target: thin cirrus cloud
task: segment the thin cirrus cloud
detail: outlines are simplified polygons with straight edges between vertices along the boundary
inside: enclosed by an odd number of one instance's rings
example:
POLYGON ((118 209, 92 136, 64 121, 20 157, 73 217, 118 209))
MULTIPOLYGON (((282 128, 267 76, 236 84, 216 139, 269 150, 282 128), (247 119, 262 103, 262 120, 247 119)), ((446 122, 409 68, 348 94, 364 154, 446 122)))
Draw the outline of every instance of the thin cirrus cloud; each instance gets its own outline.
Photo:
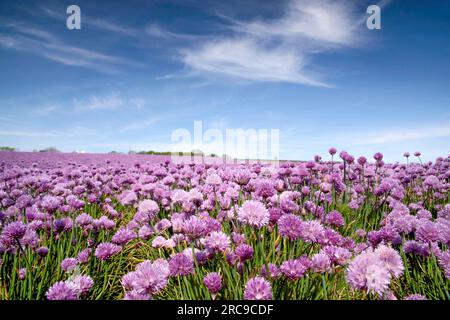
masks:
POLYGON ((14 119, 8 117, 0 116, 0 124, 6 124, 19 125, 23 124, 21 122, 14 119))
POLYGON ((104 97, 93 96, 89 97, 86 101, 81 101, 75 100, 75 104, 74 111, 97 110, 115 110, 121 108, 124 104, 123 100, 120 97, 113 95, 104 97))
POLYGON ((377 132, 362 133, 354 136, 358 136, 358 138, 349 140, 351 145, 359 146, 360 145, 367 145, 386 144, 409 141, 427 140, 432 139, 450 137, 450 124, 432 124, 428 125, 412 125, 407 128, 382 130, 377 132))
POLYGON ((315 79, 310 75, 305 72, 300 72, 303 68, 303 63, 304 57, 298 53, 280 48, 270 49, 263 47, 251 39, 244 38, 240 39, 234 39, 208 43, 197 49, 184 51, 184 63, 191 68, 197 73, 206 73, 238 78, 252 81, 287 82, 326 87, 328 85, 315 79))
POLYGON ((141 107, 144 102, 140 100, 139 101, 132 99, 130 100, 122 98, 121 96, 115 93, 111 93, 110 95, 98 96, 100 95, 91 95, 86 99, 82 100, 74 99, 73 111, 105 110, 115 110, 130 106, 141 107))
POLYGON ((214 39, 200 42, 189 48, 180 49, 181 58, 185 65, 190 68, 196 73, 206 75, 217 75, 261 82, 285 82, 320 87, 330 87, 333 86, 321 80, 320 76, 312 70, 314 66, 309 62, 313 56, 325 51, 354 46, 359 42, 357 16, 347 2, 300 0, 292 0, 288 4, 283 15, 277 19, 244 21, 226 18, 229 24, 228 28, 232 31, 231 35, 218 37, 214 39))
POLYGON ((129 59, 92 50, 77 47, 66 43, 50 32, 20 22, 18 23, 11 23, 1 26, 8 29, 8 35, 0 33, 0 45, 8 49, 26 52, 40 56, 64 65, 82 67, 108 74, 118 73, 122 69, 128 67, 142 67, 146 65, 129 59))
POLYGON ((126 133, 130 131, 141 130, 149 127, 163 119, 163 116, 154 116, 143 120, 141 120, 122 126, 119 130, 120 133, 126 133))
MULTIPOLYGON (((84 26, 95 28, 105 31, 112 32, 126 36, 136 37, 140 35, 140 30, 131 27, 125 26, 116 22, 111 22, 100 18, 96 18, 88 16, 84 14, 82 22, 84 26)), ((38 9, 47 16, 54 19, 62 21, 66 21, 67 15, 56 11, 44 6, 42 6, 38 9)))
POLYGON ((36 115, 41 116, 45 116, 53 113, 58 111, 59 109, 59 107, 55 105, 50 105, 46 106, 35 108, 34 113, 36 115))
POLYGON ((0 130, 0 136, 17 137, 58 137, 58 135, 54 133, 48 132, 27 131, 8 130, 0 130))
POLYGON ((238 32, 248 34, 259 38, 272 37, 277 37, 283 40, 302 43, 307 39, 315 42, 315 45, 353 45, 357 39, 357 25, 354 18, 355 16, 347 2, 315 1, 297 0, 289 2, 286 8, 285 13, 282 18, 267 21, 259 20, 245 22, 229 19, 232 24, 230 28, 238 32))
MULTIPOLYGON (((197 36, 187 34, 183 34, 170 31, 163 28, 156 22, 148 24, 143 31, 138 28, 130 27, 116 21, 110 21, 100 18, 84 15, 83 22, 83 26, 90 28, 94 28, 101 31, 112 32, 116 34, 136 39, 147 40, 146 36, 149 36, 166 40, 194 40, 197 36)), ((65 21, 67 17, 63 14, 57 12, 47 7, 40 7, 41 12, 51 18, 62 21, 65 21)))

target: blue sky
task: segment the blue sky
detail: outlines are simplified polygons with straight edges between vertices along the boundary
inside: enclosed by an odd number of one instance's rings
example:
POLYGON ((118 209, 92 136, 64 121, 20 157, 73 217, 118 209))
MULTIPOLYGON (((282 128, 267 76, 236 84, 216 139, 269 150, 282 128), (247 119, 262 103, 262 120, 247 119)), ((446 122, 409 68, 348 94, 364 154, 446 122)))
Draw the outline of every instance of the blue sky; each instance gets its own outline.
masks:
POLYGON ((193 130, 194 120, 201 120, 205 129, 280 129, 280 158, 285 159, 310 159, 316 154, 327 155, 328 148, 333 146, 356 155, 370 156, 380 150, 388 161, 402 161, 403 152, 420 150, 427 161, 450 154, 450 4, 446 1, 380 1, 382 30, 368 30, 365 23, 367 7, 376 1, 237 1, 164 0, 156 1, 19 1, 2 0, 0 7, 0 144, 30 150, 52 146, 64 151, 100 152, 138 150, 170 150, 172 132, 178 128, 193 130), (67 30, 66 25, 66 7, 76 3, 81 9, 81 30, 67 30))

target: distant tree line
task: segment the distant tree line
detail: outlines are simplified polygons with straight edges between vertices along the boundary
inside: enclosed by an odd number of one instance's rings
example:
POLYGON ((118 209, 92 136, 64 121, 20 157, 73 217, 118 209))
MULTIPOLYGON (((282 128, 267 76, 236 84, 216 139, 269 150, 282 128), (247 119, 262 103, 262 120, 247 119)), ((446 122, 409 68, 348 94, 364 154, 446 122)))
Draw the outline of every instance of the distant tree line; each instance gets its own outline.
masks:
MULTIPOLYGON (((152 150, 148 151, 138 151, 140 152, 129 151, 129 154, 136 154, 155 155, 170 155, 174 154, 186 156, 203 156, 214 157, 218 157, 216 154, 212 153, 208 155, 206 155, 203 151, 199 150, 193 150, 190 152, 183 152, 159 151, 155 151, 152 150)), ((110 153, 115 153, 114 151, 110 153)))
POLYGON ((37 152, 60 152, 57 148, 53 147, 47 147, 49 148, 42 149, 37 152))
MULTIPOLYGON (((33 152, 60 152, 57 148, 53 147, 49 147, 44 149, 38 150, 39 149, 34 149, 33 152)), ((18 149, 14 147, 4 146, 0 146, 0 151, 10 151, 8 152, 18 151, 18 149)))
POLYGON ((16 151, 16 148, 7 146, 0 146, 0 151, 8 151, 13 152, 11 151, 16 151))

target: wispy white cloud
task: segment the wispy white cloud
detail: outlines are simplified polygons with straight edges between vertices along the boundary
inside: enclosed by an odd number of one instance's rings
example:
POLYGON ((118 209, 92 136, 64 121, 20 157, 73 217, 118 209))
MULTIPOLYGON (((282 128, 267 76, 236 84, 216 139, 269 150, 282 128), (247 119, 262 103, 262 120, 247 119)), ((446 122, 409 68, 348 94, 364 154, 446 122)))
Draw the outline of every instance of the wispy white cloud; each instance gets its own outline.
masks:
POLYGON ((425 125, 412 125, 408 128, 392 129, 383 130, 376 132, 362 133, 354 136, 358 137, 351 139, 353 145, 387 144, 408 141, 412 141, 432 139, 439 138, 450 137, 450 124, 441 124, 431 125, 427 124, 425 125))
POLYGON ((111 22, 103 19, 97 18, 92 18, 88 17, 84 20, 88 26, 92 26, 102 30, 108 31, 131 37, 138 37, 142 32, 140 30, 126 26, 123 25, 116 22, 111 22))
MULTIPOLYGON (((138 37, 142 34, 142 30, 128 26, 125 25, 116 21, 103 19, 90 16, 83 13, 82 20, 82 25, 90 28, 94 28, 105 31, 111 32, 122 35, 130 37, 138 37)), ((67 19, 67 16, 48 7, 44 6, 40 7, 40 11, 49 17, 57 20, 64 21, 67 19)))
POLYGON ((130 104, 138 108, 139 109, 146 105, 148 103, 147 99, 145 99, 140 97, 136 97, 129 100, 130 104))
POLYGON ((0 45, 7 48, 17 48, 19 44, 17 40, 11 37, 4 35, 0 34, 0 45))
POLYGON ((10 49, 27 52, 43 57, 67 66, 75 66, 87 68, 105 73, 115 73, 119 72, 121 68, 128 66, 141 67, 145 66, 144 64, 122 57, 82 48, 67 44, 49 31, 44 30, 22 23, 11 23, 3 26, 9 30, 8 35, 0 33, 0 46, 10 49))
POLYGON ((17 22, 16 23, 12 23, 7 25, 9 27, 15 29, 18 33, 34 37, 40 39, 46 39, 52 41, 53 41, 57 38, 49 32, 39 29, 28 26, 23 23, 17 22))
POLYGON ((0 132, 0 136, 20 137, 58 137, 58 135, 54 133, 50 132, 29 131, 9 130, 1 130, 0 132))
POLYGON ((228 19, 229 29, 233 31, 232 36, 219 36, 212 40, 198 42, 189 48, 181 49, 181 58, 187 67, 202 75, 217 75, 253 81, 288 82, 312 86, 329 87, 313 69, 312 57, 325 50, 338 49, 355 45, 359 42, 356 14, 348 2, 337 2, 326 0, 319 1, 305 0, 290 0, 281 17, 269 20, 262 19, 247 21, 228 19))
POLYGON ((195 34, 197 35, 176 32, 170 31, 162 27, 157 23, 150 23, 145 29, 145 34, 147 35, 165 40, 190 41, 197 41, 200 39, 206 39, 213 37, 209 35, 203 35, 195 34))
POLYGON ((353 45, 357 39, 357 26, 354 19, 355 15, 348 3, 344 1, 338 2, 324 1, 295 0, 297 1, 290 1, 286 7, 284 15, 280 19, 266 20, 259 20, 247 22, 242 22, 235 20, 231 20, 231 28, 237 32, 249 34, 259 38, 275 37, 280 38, 285 41, 290 41, 304 44, 304 40, 306 39, 316 42, 315 45, 325 45, 329 44, 340 45, 353 45))
POLYGON ((208 127, 215 129, 224 130, 231 127, 230 125, 229 118, 225 116, 226 117, 217 117, 208 122, 208 127))
POLYGON ((122 126, 119 130, 120 133, 125 133, 130 131, 139 130, 147 128, 160 121, 163 117, 161 116, 155 116, 142 120, 141 120, 122 126))
POLYGON ((104 110, 109 110, 109 111, 127 108, 135 108, 140 109, 148 104, 148 99, 141 97, 134 97, 130 98, 125 95, 115 92, 105 95, 91 95, 84 99, 74 99, 72 104, 71 110, 75 111, 104 110))
POLYGON ((257 81, 286 82, 297 83, 315 86, 329 86, 303 71, 304 62, 304 58, 301 54, 285 48, 268 48, 259 44, 256 40, 243 37, 239 39, 228 39, 215 42, 209 42, 200 47, 193 50, 186 50, 184 53, 184 63, 193 69, 198 73, 211 73, 248 80, 257 81))
POLYGON ((33 110, 34 114, 41 116, 48 115, 52 113, 57 112, 60 108, 59 106, 55 105, 50 105, 46 106, 38 107, 33 110))
POLYGON ((5 123, 8 124, 19 125, 22 123, 19 121, 8 117, 0 116, 0 123, 5 124, 5 123))
POLYGON ((88 99, 81 101, 74 99, 74 111, 91 110, 115 110, 124 106, 124 101, 121 97, 114 93, 110 94, 112 95, 107 96, 103 96, 91 95, 88 99))

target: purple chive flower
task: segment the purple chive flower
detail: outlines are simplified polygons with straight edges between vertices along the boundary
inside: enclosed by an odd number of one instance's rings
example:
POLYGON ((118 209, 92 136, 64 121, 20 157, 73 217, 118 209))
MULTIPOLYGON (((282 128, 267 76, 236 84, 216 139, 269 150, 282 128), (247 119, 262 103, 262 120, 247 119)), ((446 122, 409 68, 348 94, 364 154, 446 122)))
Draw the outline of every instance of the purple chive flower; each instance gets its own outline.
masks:
POLYGON ((158 236, 154 238, 152 242, 152 247, 157 248, 163 248, 165 245, 167 240, 163 237, 162 236, 158 236))
POLYGON ((362 167, 363 166, 367 163, 367 159, 363 156, 362 156, 357 159, 358 165, 359 163, 362 167))
POLYGON ((251 174, 249 171, 242 169, 240 169, 234 172, 234 181, 239 185, 244 186, 242 185, 247 185, 251 178, 251 174))
POLYGON ((154 230, 149 225, 145 225, 139 228, 138 235, 140 239, 147 240, 154 234, 154 230))
POLYGON ((407 215, 403 215, 397 218, 393 221, 393 226, 396 231, 400 233, 408 234, 413 231, 413 230, 415 223, 415 217, 408 214, 407 215))
POLYGON ((49 288, 47 292, 46 291, 46 296, 48 300, 78 300, 78 296, 76 290, 68 283, 64 281, 59 281, 49 288))
POLYGON ((375 251, 375 252, 386 268, 391 274, 394 278, 398 278, 403 272, 404 268, 402 260, 399 253, 395 250, 389 247, 384 245, 380 245, 375 251))
POLYGON ((91 248, 86 248, 78 253, 77 257, 78 263, 82 264, 86 264, 88 261, 91 254, 92 250, 91 248))
POLYGON ((230 237, 221 231, 214 231, 205 238, 204 243, 205 247, 213 252, 223 252, 228 248, 230 244, 230 237))
POLYGON ((431 212, 425 209, 420 209, 415 216, 418 220, 419 218, 419 226, 421 223, 420 219, 421 220, 430 220, 432 219, 432 215, 431 212))
POLYGON ((205 221, 195 216, 191 216, 191 217, 183 222, 182 227, 183 232, 190 238, 192 239, 196 239, 203 236, 205 233, 206 229, 206 225, 205 221))
POLYGON ((297 259, 293 259, 285 261, 281 264, 280 269, 284 276, 290 280, 294 281, 298 279, 303 278, 306 273, 311 266, 311 264, 310 260, 306 257, 301 257, 297 259))
POLYGON ((356 289, 365 291, 377 294, 381 296, 388 288, 391 278, 391 274, 384 264, 379 258, 377 254, 372 251, 368 250, 355 257, 350 263, 346 271, 346 279, 349 285, 356 289))
POLYGON ((356 236, 360 238, 364 238, 366 235, 367 234, 365 230, 363 229, 357 229, 355 232, 356 236))
POLYGON ((439 189, 442 185, 440 181, 436 176, 431 175, 426 177, 423 183, 423 185, 431 189, 435 189, 435 190, 439 189))
MULTIPOLYGON (((444 208, 439 211, 437 217, 440 218, 448 220, 450 220, 450 204, 446 204, 444 208)), ((448 172, 449 178, 450 176, 450 172, 448 172)))
POLYGON ((229 251, 227 252, 226 253, 226 258, 227 262, 230 266, 234 266, 238 259, 236 255, 233 251, 229 251))
POLYGON ((45 210, 51 214, 55 212, 61 205, 61 201, 58 197, 50 196, 52 195, 48 195, 44 196, 41 202, 41 207, 45 210))
POLYGON ((418 223, 416 233, 416 239, 425 242, 433 242, 438 241, 440 237, 439 230, 438 226, 433 222, 428 220, 421 219, 418 223))
POLYGON ((73 271, 76 267, 78 263, 77 259, 73 258, 65 258, 61 263, 60 265, 62 270, 65 272, 69 272, 73 271))
POLYGON ((25 234, 27 229, 25 224, 21 222, 17 221, 7 224, 4 228, 2 234, 4 236, 12 241, 19 240, 23 238, 25 234))
POLYGON ((172 226, 171 222, 170 221, 166 219, 161 219, 155 226, 155 230, 160 233, 166 230, 172 226))
POLYGON ((269 223, 273 225, 277 223, 279 219, 283 216, 283 211, 279 208, 270 208, 269 211, 269 223))
POLYGON ((142 295, 151 295, 163 289, 167 285, 169 274, 170 276, 169 264, 166 260, 162 259, 158 259, 153 262, 147 260, 137 265, 136 271, 127 274, 123 276, 122 280, 122 284, 125 288, 129 290, 133 290, 138 293, 142 295))
POLYGON ((403 250, 405 253, 409 253, 424 256, 429 256, 430 252, 428 244, 424 243, 414 240, 407 240, 403 245, 403 250))
POLYGON ((144 200, 141 202, 140 203, 138 207, 138 212, 145 214, 148 216, 148 219, 153 219, 159 211, 160 210, 158 205, 155 201, 146 199, 148 200, 144 200))
POLYGON ((264 179, 259 181, 258 181, 256 185, 256 189, 255 193, 259 196, 265 199, 266 199, 274 195, 276 192, 275 186, 273 181, 268 179, 264 179))
POLYGON ((257 276, 247 281, 244 292, 243 298, 246 300, 272 300, 273 296, 271 287, 269 282, 265 279, 257 276))
POLYGON ((82 296, 87 294, 93 285, 94 284, 93 280, 90 276, 78 275, 68 280, 68 284, 74 289, 78 296, 82 296))
POLYGON ((118 253, 122 250, 122 246, 116 245, 112 243, 104 242, 105 243, 100 243, 97 247, 94 254, 98 259, 103 260, 108 260, 113 256, 118 253))
POLYGON ((208 257, 205 251, 200 251, 200 250, 195 252, 195 255, 198 265, 202 265, 206 263, 208 258, 208 257))
POLYGON ((381 161, 383 158, 383 154, 379 152, 378 152, 373 155, 375 156, 373 156, 376 161, 381 161))
POLYGON ((333 147, 331 147, 328 152, 329 152, 329 154, 333 156, 337 153, 337 149, 333 147))
POLYGON ((18 274, 19 280, 24 280, 26 276, 27 270, 26 268, 20 268, 18 274))
POLYGON ((252 259, 254 251, 252 247, 250 245, 243 243, 241 244, 239 244, 235 249, 235 253, 241 262, 252 259))
POLYGON ((119 245, 124 245, 133 240, 137 237, 136 233, 134 231, 129 229, 125 227, 120 227, 122 228, 118 229, 112 238, 112 242, 119 245))
POLYGON ((252 200, 246 200, 243 204, 238 210, 238 220, 243 223, 250 225, 257 228, 260 228, 268 224, 270 215, 264 204, 258 201, 252 200))
POLYGON ((341 213, 335 210, 332 210, 326 217, 325 222, 330 225, 333 225, 337 227, 342 227, 345 223, 345 221, 341 213))
POLYGON ((218 174, 212 173, 213 174, 208 175, 205 180, 205 183, 210 185, 217 186, 218 186, 222 184, 222 180, 220 176, 218 174))
POLYGON ((135 290, 133 290, 131 291, 126 293, 123 300, 151 300, 151 295, 149 294, 143 293, 145 294, 140 293, 135 290))
POLYGON ((292 214, 286 214, 281 217, 277 222, 278 226, 278 230, 280 234, 281 235, 290 239, 291 240, 295 240, 299 238, 301 234, 302 230, 302 222, 300 218, 299 217, 292 214))
POLYGON ((327 246, 322 249, 323 252, 328 255, 328 256, 333 264, 340 265, 345 265, 351 257, 351 254, 349 250, 345 248, 340 247, 331 245, 332 246, 327 246))
POLYGON ((323 253, 324 252, 319 252, 311 257, 312 269, 313 272, 323 273, 330 272, 331 270, 331 261, 327 254, 323 253))
POLYGON ((83 213, 78 216, 77 216, 75 220, 76 224, 83 228, 88 226, 89 225, 93 222, 93 218, 88 214, 87 213, 83 213))
POLYGON ((427 298, 422 295, 418 294, 411 294, 404 298, 404 300, 427 300, 427 298))
POLYGON ((234 245, 238 245, 242 243, 245 243, 246 239, 244 234, 236 233, 237 232, 232 232, 232 241, 236 244, 234 245))
POLYGON ((184 276, 193 273, 194 269, 194 265, 193 260, 183 253, 181 253, 174 255, 169 261, 169 265, 170 275, 173 276, 184 276))
POLYGON ((447 250, 441 254, 440 255, 438 259, 440 267, 442 268, 447 279, 450 279, 450 251, 447 250))
POLYGON ((43 257, 47 256, 47 255, 49 251, 50 250, 46 247, 40 247, 36 250, 37 254, 41 257, 43 257))
POLYGON ((71 223, 70 221, 69 223, 70 217, 68 221, 66 218, 61 218, 63 219, 58 219, 53 222, 53 226, 54 230, 56 233, 60 233, 64 231, 69 229, 69 225, 71 229, 71 223))
POLYGON ((306 221, 302 223, 301 234, 300 232, 300 237, 303 241, 313 243, 318 241, 322 236, 325 230, 324 229, 323 225, 319 222, 315 220, 309 220, 311 221, 306 221))
POLYGON ((106 216, 102 216, 98 219, 94 219, 92 223, 95 228, 98 229, 103 229, 110 230, 114 228, 115 226, 115 222, 107 217, 106 216))
POLYGON ((278 278, 282 274, 279 267, 276 265, 272 263, 268 263, 267 267, 269 271, 269 276, 267 273, 266 266, 263 265, 261 269, 261 276, 266 277, 270 276, 272 278, 278 278))
POLYGON ((118 197, 119 200, 121 204, 125 206, 128 205, 135 203, 137 200, 137 196, 135 192, 131 190, 125 190, 125 191, 121 193, 118 197))
POLYGON ((203 282, 210 292, 214 295, 218 293, 221 290, 222 286, 222 278, 220 274, 216 272, 213 272, 209 273, 204 277, 203 282))

